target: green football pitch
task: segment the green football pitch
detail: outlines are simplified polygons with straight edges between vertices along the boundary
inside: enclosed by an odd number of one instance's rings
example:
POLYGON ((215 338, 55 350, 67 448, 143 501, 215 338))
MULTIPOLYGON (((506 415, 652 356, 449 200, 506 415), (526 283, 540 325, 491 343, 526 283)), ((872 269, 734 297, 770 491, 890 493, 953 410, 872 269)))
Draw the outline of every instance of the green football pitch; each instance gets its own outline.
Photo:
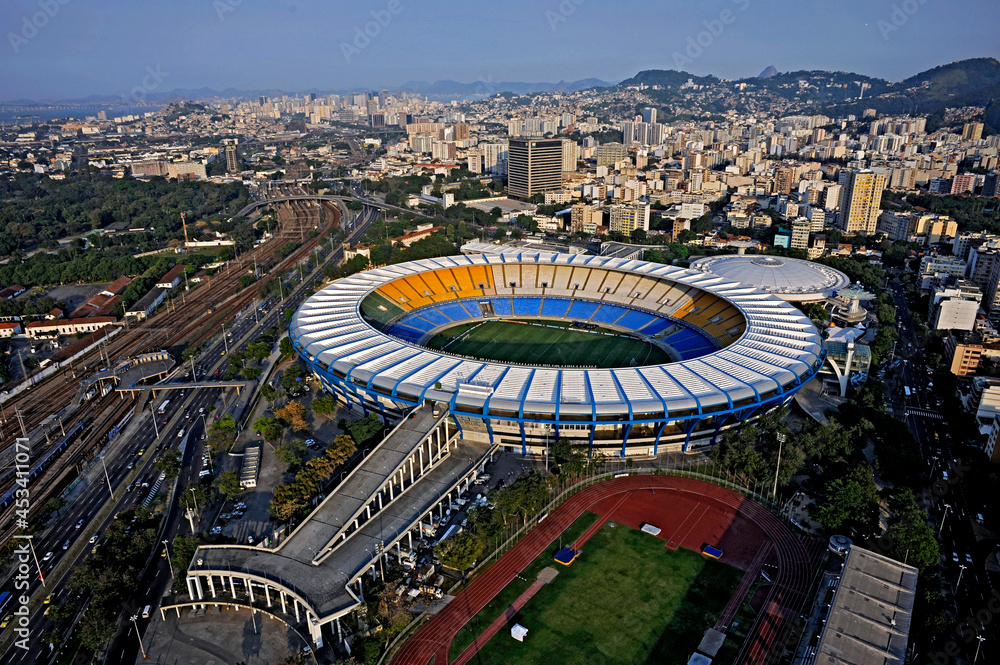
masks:
POLYGON ((594 367, 607 368, 662 364, 670 362, 668 354, 652 344, 617 333, 602 334, 571 328, 565 322, 543 321, 532 322, 528 319, 466 323, 442 331, 426 344, 430 348, 487 360, 535 365, 594 367))
MULTIPOLYGON (((683 664, 695 650, 707 629, 712 627, 741 580, 743 571, 684 549, 668 550, 662 540, 629 527, 605 524, 585 545, 579 558, 567 568, 553 562, 547 553, 545 564, 555 567, 560 574, 527 602, 515 619, 530 630, 523 643, 513 640, 504 628, 472 658, 479 665, 512 665, 550 663, 563 665, 618 664, 683 664)), ((485 624, 496 616, 482 617, 485 624)))

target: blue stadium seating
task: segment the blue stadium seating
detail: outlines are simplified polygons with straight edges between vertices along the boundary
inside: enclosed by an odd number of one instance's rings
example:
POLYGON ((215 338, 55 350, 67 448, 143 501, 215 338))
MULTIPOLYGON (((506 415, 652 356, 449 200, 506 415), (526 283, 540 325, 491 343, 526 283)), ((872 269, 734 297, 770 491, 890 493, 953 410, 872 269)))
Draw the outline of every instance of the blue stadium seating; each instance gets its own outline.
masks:
POLYGON ((600 304, 596 303, 583 301, 573 301, 573 302, 567 314, 569 318, 580 320, 588 320, 597 310, 600 304))
POLYGON ((665 343, 669 344, 676 350, 686 359, 694 358, 711 352, 715 350, 714 345, 701 334, 689 329, 682 329, 670 335, 664 339, 665 343))
POLYGON ((674 322, 664 319, 660 319, 641 330, 642 334, 653 336, 674 325, 674 322))
POLYGON ((423 334, 420 330, 414 329, 399 323, 394 323, 387 328, 386 332, 399 338, 411 342, 417 342, 423 334))
POLYGON ((561 317, 566 315, 571 301, 564 298, 546 297, 543 304, 541 314, 547 316, 556 316, 561 317))
POLYGON ((520 316, 539 316, 542 306, 542 299, 535 297, 515 297, 513 301, 514 314, 520 316))
POLYGON ((616 325, 633 330, 638 330, 658 319, 656 316, 638 311, 629 311, 626 315, 617 321, 616 325))
POLYGON ((434 307, 420 309, 416 314, 425 319, 432 322, 434 327, 451 324, 453 322, 434 307))
POLYGON ((605 304, 591 317, 591 321, 613 324, 627 312, 627 309, 615 305, 605 304))
POLYGON ((399 323, 406 326, 422 331, 427 332, 431 331, 437 325, 415 314, 412 313, 399 321, 399 323))
POLYGON ((500 316, 508 316, 512 314, 511 306, 511 302, 509 298, 494 298, 492 301, 495 313, 500 316))
POLYGON ((469 319, 471 317, 467 310, 459 303, 447 303, 449 304, 438 305, 436 309, 453 321, 461 321, 469 319))

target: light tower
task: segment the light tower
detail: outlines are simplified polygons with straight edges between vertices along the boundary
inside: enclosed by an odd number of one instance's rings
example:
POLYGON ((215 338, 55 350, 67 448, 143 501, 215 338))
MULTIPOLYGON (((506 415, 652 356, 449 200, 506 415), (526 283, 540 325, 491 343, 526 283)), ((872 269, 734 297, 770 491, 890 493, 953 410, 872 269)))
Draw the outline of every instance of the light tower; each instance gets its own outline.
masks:
POLYGON ((186 223, 186 214, 183 212, 181 212, 182 224, 184 233, 185 241, 185 250, 190 248, 187 228, 186 223))

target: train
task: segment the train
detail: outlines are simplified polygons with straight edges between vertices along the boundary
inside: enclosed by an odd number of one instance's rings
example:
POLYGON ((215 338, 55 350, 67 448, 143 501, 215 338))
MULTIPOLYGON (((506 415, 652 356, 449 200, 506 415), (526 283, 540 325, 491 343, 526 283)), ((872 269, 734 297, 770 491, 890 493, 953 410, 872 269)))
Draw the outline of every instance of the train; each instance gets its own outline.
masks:
MULTIPOLYGON (((27 476, 27 482, 29 487, 67 447, 74 441, 84 428, 84 423, 81 421, 71 427, 61 439, 38 460, 32 465, 27 476)), ((16 483, 0 500, 0 510, 4 510, 14 502, 16 491, 20 488, 16 483)))

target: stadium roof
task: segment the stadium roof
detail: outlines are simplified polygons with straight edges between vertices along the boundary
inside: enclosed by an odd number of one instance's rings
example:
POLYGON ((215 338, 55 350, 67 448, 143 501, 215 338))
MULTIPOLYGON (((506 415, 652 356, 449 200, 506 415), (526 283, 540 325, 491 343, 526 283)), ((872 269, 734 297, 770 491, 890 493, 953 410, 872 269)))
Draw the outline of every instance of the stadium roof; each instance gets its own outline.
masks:
POLYGON ((692 269, 708 272, 730 280, 742 282, 774 294, 787 301, 798 302, 826 299, 838 290, 850 286, 850 281, 846 274, 833 268, 811 261, 767 255, 722 255, 700 258, 690 263, 692 269))
MULTIPOLYGON (((477 414, 512 413, 522 419, 557 420, 572 415, 589 420, 658 421, 668 412, 672 418, 723 412, 736 412, 786 395, 814 376, 824 357, 821 336, 806 316, 780 298, 723 277, 660 264, 592 256, 505 253, 501 255, 460 255, 421 260, 367 271, 332 283, 305 301, 294 315, 289 332, 296 347, 312 363, 357 391, 375 393, 402 403, 418 403, 427 398, 449 403, 453 411, 477 414), (736 341, 706 356, 662 365, 608 369, 535 367, 471 359, 405 342, 376 329, 360 315, 360 302, 380 286, 411 275, 454 267, 529 264, 593 268, 637 274, 709 292, 732 303, 746 319, 746 329, 736 341)), ((574 298, 601 301, 605 293, 578 291, 574 298)))

